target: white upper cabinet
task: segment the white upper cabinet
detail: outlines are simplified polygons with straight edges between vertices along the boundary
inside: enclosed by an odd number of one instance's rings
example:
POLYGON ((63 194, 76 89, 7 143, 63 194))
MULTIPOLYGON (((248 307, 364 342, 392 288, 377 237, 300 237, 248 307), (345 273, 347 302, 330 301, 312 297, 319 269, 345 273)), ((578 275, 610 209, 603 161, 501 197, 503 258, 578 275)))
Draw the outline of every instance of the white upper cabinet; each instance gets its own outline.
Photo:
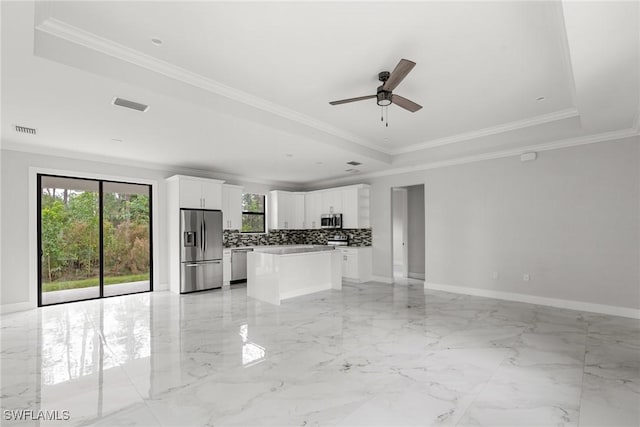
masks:
POLYGON ((339 189, 329 189, 321 192, 322 196, 322 210, 321 214, 338 213, 342 213, 342 207, 343 203, 342 198, 342 191, 339 189))
POLYGON ((350 186, 309 192, 305 193, 281 191, 270 191, 269 196, 269 229, 321 229, 320 219, 322 214, 327 214, 331 213, 342 214, 343 222, 343 229, 370 228, 369 210, 370 186, 362 184, 350 186))
POLYGON ((222 189, 222 200, 223 222, 223 229, 236 230, 240 230, 242 226, 242 197, 243 187, 234 185, 223 184, 222 189))
POLYGON ((304 193, 298 193, 282 191, 271 191, 269 194, 269 229, 302 229, 306 226, 304 224, 305 218, 305 206, 304 193))
POLYGON ((370 210, 370 188, 366 185, 359 185, 357 186, 344 187, 341 191, 342 198, 343 228, 351 229, 362 228, 370 228, 370 222, 369 214, 370 210))
POLYGON ((305 193, 294 193, 292 201, 292 208, 293 208, 291 220, 292 229, 303 229, 307 228, 305 220, 305 193))
POLYGON ((204 209, 222 209, 222 185, 223 181, 217 180, 176 175, 167 179, 170 181, 176 182, 178 187, 179 208, 204 209))
POLYGON ((304 195, 304 199, 305 219, 305 228, 310 229, 320 229, 320 218, 322 214, 322 192, 309 192, 304 195))

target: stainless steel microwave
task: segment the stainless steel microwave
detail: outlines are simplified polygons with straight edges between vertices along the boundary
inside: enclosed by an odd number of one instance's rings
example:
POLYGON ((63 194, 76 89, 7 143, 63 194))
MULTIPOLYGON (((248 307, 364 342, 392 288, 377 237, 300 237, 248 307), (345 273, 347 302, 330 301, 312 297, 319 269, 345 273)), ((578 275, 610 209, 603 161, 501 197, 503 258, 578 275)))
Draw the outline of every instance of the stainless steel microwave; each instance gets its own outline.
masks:
POLYGON ((321 214, 321 228, 332 229, 342 229, 342 214, 330 213, 332 214, 321 214))

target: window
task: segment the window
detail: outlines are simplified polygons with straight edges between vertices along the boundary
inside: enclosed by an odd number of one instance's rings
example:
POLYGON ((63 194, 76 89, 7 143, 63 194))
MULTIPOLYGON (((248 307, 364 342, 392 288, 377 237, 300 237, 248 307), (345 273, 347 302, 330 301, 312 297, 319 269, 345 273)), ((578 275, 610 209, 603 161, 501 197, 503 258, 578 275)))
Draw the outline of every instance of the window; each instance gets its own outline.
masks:
POLYGON ((37 174, 39 191, 38 206, 38 262, 39 306, 148 291, 152 290, 152 238, 151 185, 37 174))
POLYGON ((266 233, 265 224, 265 196, 260 194, 242 193, 242 226, 241 233, 266 233))

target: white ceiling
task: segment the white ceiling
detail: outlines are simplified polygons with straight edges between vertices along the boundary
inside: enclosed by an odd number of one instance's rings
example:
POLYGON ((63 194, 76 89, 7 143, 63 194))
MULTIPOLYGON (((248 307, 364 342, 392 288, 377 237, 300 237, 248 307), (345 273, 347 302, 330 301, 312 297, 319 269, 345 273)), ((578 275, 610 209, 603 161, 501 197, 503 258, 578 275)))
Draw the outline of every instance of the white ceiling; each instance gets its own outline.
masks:
POLYGON ((421 165, 491 152, 605 134, 618 135, 637 133, 640 39, 638 2, 351 2, 122 2, 2 2, 2 142, 6 148, 37 147, 43 150, 61 150, 231 173, 262 179, 307 184, 348 175, 346 161, 359 160, 361 174, 421 165), (402 57, 418 64, 394 92, 423 105, 424 109, 412 114, 396 106, 389 107, 389 128, 380 123, 380 109, 373 100, 331 107, 327 101, 376 93, 378 71, 392 70, 402 57), (109 104, 115 95, 152 106, 147 113, 124 110, 109 104), (38 136, 17 135, 11 127, 14 123, 38 128, 38 136), (160 47, 151 43, 152 37, 164 41, 160 47))

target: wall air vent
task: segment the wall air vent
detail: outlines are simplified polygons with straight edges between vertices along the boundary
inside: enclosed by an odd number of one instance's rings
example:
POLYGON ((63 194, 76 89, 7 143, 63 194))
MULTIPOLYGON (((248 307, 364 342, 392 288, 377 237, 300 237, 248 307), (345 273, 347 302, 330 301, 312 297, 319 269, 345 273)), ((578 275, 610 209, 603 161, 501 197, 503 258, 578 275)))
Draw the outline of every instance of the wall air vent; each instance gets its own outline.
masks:
POLYGON ((361 163, 356 161, 355 161, 350 161, 346 163, 353 166, 355 166, 361 165, 361 163))
POLYGON ((148 111, 149 107, 148 105, 143 104, 128 100, 121 98, 115 97, 112 102, 113 104, 114 105, 123 107, 139 111, 144 112, 148 111))
POLYGON ((15 125, 15 131, 19 133, 21 133, 35 135, 37 134, 37 130, 35 128, 31 128, 17 125, 15 125))

